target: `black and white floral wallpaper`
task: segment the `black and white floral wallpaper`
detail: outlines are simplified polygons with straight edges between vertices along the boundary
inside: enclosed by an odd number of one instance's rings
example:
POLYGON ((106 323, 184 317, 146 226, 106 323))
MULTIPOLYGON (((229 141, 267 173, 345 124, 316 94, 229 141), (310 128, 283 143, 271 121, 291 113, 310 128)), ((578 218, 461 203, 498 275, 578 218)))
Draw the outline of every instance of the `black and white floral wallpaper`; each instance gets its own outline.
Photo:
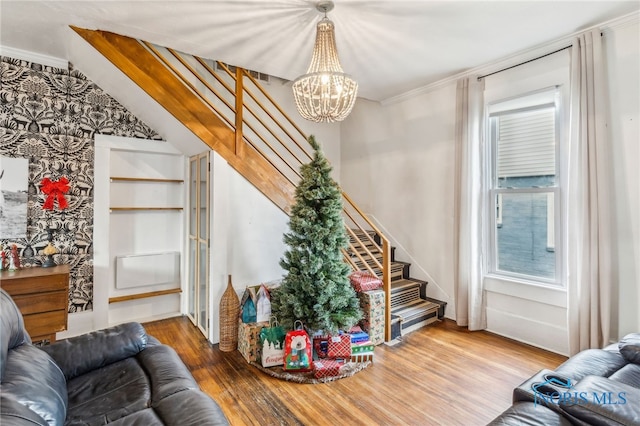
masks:
POLYGON ((68 69, 56 68, 22 60, 1 56, 0 83, 0 155, 27 158, 29 162, 27 229, 26 238, 0 241, 4 248, 16 243, 23 266, 40 265, 44 257, 42 251, 47 243, 47 227, 55 228, 53 242, 60 253, 54 256, 56 263, 70 265, 71 272, 69 302, 69 312, 78 312, 92 309, 93 292, 92 247, 93 235, 94 135, 100 134, 162 140, 156 132, 137 118, 70 64, 68 69), (70 189, 66 196, 69 204, 66 209, 42 210, 45 197, 38 186, 44 177, 54 180, 64 176, 70 181, 70 189))

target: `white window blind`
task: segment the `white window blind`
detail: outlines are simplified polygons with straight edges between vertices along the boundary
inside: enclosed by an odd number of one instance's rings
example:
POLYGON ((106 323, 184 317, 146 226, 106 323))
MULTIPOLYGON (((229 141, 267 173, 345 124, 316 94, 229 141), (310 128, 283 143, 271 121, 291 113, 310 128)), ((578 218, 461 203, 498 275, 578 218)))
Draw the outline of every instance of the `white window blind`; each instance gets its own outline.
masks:
POLYGON ((556 136, 555 127, 555 108, 545 108, 501 115, 498 117, 497 178, 555 175, 556 161, 555 154, 556 150, 555 143, 556 136))

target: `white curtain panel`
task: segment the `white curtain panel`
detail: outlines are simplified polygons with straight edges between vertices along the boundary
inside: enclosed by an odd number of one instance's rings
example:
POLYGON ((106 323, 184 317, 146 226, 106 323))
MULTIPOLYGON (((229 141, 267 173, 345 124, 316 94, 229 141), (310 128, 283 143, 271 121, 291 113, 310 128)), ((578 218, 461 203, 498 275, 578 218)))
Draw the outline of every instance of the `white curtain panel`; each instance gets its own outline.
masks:
POLYGON ((456 242, 455 298, 456 320, 459 326, 468 326, 468 330, 480 330, 486 328, 486 318, 484 294, 482 283, 482 198, 482 166, 483 162, 482 147, 483 98, 484 80, 479 81, 475 76, 459 80, 457 86, 456 121, 456 194, 455 198, 456 242))
POLYGON ((610 311, 612 278, 611 255, 610 172, 606 123, 607 96, 604 80, 604 60, 600 30, 593 30, 582 34, 575 39, 571 51, 571 84, 570 127, 567 214, 567 236, 568 268, 567 272, 569 347, 571 355, 588 348, 599 348, 609 343, 610 333, 610 311))

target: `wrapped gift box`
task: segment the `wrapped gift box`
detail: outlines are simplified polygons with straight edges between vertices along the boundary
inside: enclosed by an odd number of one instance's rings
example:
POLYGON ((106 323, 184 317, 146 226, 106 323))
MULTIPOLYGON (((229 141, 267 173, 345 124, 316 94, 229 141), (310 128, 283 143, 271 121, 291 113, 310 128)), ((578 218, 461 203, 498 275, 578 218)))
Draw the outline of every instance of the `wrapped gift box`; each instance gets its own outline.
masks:
POLYGON ((333 360, 326 359, 319 361, 314 361, 313 366, 314 378, 319 379, 325 377, 330 377, 339 375, 341 367, 344 365, 344 361, 333 360))
POLYGON ((355 271, 349 276, 351 285, 353 286, 356 292, 361 292, 375 290, 382 288, 383 284, 382 280, 369 272, 363 271, 355 271))
POLYGON ((330 358, 339 358, 348 359, 351 354, 351 339, 349 334, 342 334, 340 335, 333 335, 329 336, 328 342, 327 355, 330 358))
POLYGON ((238 349, 248 363, 261 360, 261 345, 259 337, 259 333, 263 327, 268 326, 268 322, 254 323, 245 323, 239 322, 238 337, 238 349))
POLYGON ((369 352, 352 353, 351 357, 350 358, 350 362, 365 362, 369 361, 373 362, 374 352, 372 351, 367 351, 369 352))
POLYGON ((352 344, 358 343, 365 342, 370 340, 369 336, 366 332, 362 331, 363 332, 353 333, 349 333, 351 337, 351 340, 352 344))
POLYGON ((360 324, 363 330, 368 333, 370 340, 375 346, 384 342, 385 322, 385 294, 383 290, 374 290, 372 291, 358 293, 361 307, 364 317, 360 324))

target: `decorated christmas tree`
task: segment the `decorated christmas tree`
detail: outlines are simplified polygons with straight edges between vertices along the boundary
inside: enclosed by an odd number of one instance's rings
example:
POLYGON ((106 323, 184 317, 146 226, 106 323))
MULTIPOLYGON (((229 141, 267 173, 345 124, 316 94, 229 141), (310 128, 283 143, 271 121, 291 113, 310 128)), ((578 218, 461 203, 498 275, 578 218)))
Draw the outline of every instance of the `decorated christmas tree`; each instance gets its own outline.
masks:
POLYGON ((282 325, 292 328, 295 320, 301 320, 308 329, 332 332, 350 327, 362 318, 357 297, 349 282, 350 267, 344 262, 341 249, 347 246, 347 239, 342 216, 342 203, 341 192, 337 184, 330 176, 331 167, 313 136, 309 136, 309 142, 315 151, 312 161, 300 167, 301 179, 297 188, 289 222, 289 231, 284 236, 284 241, 289 247, 280 263, 286 272, 282 285, 273 293, 272 310, 282 325))

